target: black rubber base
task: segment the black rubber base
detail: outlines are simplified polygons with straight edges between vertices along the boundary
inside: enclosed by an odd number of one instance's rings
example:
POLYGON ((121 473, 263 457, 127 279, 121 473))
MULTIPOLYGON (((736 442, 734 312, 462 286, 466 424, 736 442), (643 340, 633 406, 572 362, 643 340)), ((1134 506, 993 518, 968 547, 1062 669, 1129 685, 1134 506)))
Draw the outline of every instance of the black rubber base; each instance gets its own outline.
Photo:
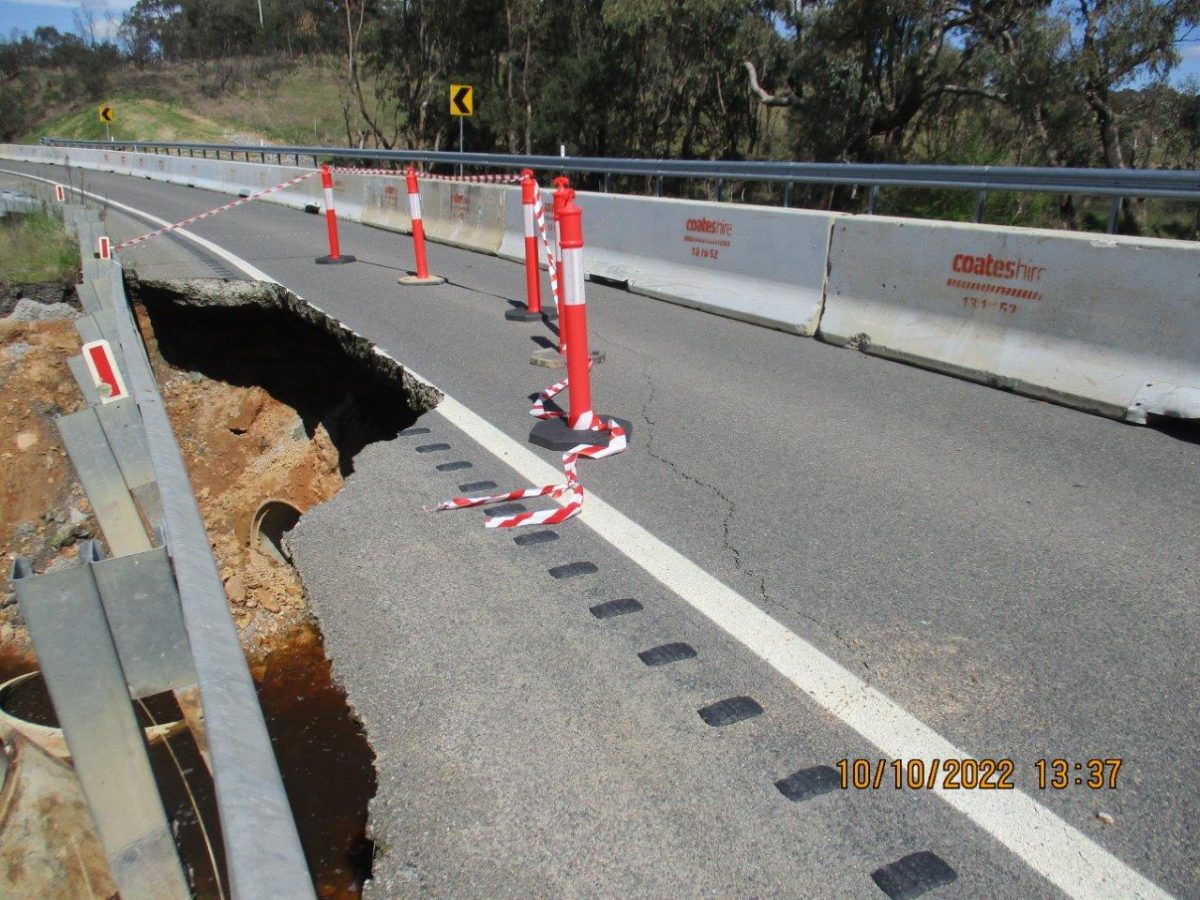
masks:
POLYGON ((511 308, 504 313, 505 319, 511 321, 527 322, 540 321, 543 317, 544 313, 534 313, 523 307, 519 308, 511 308))
MULTIPOLYGON (((607 431, 575 430, 568 429, 566 417, 540 420, 531 431, 529 441, 534 444, 555 451, 567 451, 580 444, 590 444, 608 446, 612 434, 607 431)), ((632 424, 626 420, 604 416, 599 416, 606 421, 615 421, 624 431, 628 441, 632 436, 632 424)))
POLYGON ((352 255, 342 255, 336 258, 328 255, 315 260, 316 264, 330 265, 352 263, 356 261, 356 257, 352 255))

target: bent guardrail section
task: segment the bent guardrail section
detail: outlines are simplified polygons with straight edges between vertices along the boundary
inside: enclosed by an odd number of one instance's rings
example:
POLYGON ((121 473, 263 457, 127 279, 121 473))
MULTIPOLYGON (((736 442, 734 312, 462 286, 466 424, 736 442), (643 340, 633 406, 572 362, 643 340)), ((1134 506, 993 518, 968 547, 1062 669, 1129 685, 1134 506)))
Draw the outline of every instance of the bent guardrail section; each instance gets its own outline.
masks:
POLYGON ((102 381, 75 357, 70 364, 88 405, 56 422, 114 557, 106 560, 98 542, 82 546, 79 565, 37 576, 23 558, 14 562, 12 580, 113 874, 123 896, 153 898, 190 896, 129 701, 172 689, 212 772, 222 833, 225 866, 234 898, 316 897, 255 690, 184 464, 126 295, 121 265, 89 253, 104 230, 95 212, 67 206, 63 219, 78 236, 84 261, 80 297, 87 314, 75 322, 86 352, 95 340, 106 356, 102 381), (110 390, 114 382, 129 394, 119 397, 110 390))

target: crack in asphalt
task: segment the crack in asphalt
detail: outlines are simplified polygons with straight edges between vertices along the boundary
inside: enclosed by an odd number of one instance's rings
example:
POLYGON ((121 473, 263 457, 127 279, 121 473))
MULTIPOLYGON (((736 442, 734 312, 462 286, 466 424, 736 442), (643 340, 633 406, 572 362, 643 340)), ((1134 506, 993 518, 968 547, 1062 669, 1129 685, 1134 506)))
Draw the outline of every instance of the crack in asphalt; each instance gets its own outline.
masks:
POLYGON ((757 598, 760 604, 800 617, 821 629, 852 654, 865 670, 871 670, 868 662, 862 658, 856 642, 846 637, 838 626, 830 627, 801 608, 786 605, 771 596, 765 576, 744 561, 739 547, 732 537, 733 521, 737 511, 736 503, 716 486, 688 473, 675 462, 653 449, 655 436, 654 429, 656 422, 649 414, 657 394, 657 387, 649 370, 650 356, 606 335, 605 342, 632 354, 640 360, 640 374, 648 386, 639 414, 647 427, 641 431, 646 436, 642 448, 651 458, 668 467, 679 477, 713 493, 725 507, 725 514, 721 522, 723 547, 731 556, 735 571, 742 576, 757 580, 757 598))
POLYGON ((725 507, 725 513, 721 523, 723 549, 730 554, 736 572, 748 577, 758 579, 758 595, 762 603, 782 609, 788 609, 772 599, 766 585, 766 579, 743 560, 741 551, 732 538, 733 520, 737 511, 736 503, 718 487, 687 472, 679 464, 654 450, 656 420, 651 418, 650 411, 657 394, 657 387, 649 370, 649 356, 606 336, 605 341, 637 356, 641 360, 640 374, 648 386, 648 393, 644 396, 640 412, 640 416, 647 426, 644 432, 647 437, 642 447, 651 458, 667 466, 679 477, 713 493, 725 507))

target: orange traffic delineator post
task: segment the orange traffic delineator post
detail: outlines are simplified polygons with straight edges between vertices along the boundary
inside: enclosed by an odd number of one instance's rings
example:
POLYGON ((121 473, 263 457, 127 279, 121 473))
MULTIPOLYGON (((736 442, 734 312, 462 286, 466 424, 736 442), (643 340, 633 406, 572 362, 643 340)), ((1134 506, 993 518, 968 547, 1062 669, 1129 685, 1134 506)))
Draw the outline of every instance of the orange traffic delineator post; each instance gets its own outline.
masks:
POLYGON ((541 303, 541 279, 539 263, 538 240, 535 219, 535 206, 539 189, 532 170, 524 169, 521 173, 522 204, 524 217, 525 259, 527 297, 526 309, 516 308, 505 311, 505 318, 511 321, 537 321, 544 317, 553 318, 557 314, 553 311, 543 311, 541 303))
MULTIPOLYGON (((571 190, 569 178, 562 176, 558 176, 552 181, 555 188, 552 197, 552 209, 554 225, 554 251, 561 268, 561 261, 562 257, 559 218, 561 211, 569 201, 573 199, 575 193, 571 190)), ((563 289, 563 280, 560 273, 555 300, 560 316, 562 315, 563 289)), ((559 352, 564 351, 560 340, 559 352)))
POLYGON ((418 177, 414 167, 409 166, 406 171, 407 194, 408 194, 416 270, 415 274, 406 274, 398 279, 399 283, 407 285, 430 285, 444 283, 446 278, 430 275, 428 271, 425 240, 420 201, 418 177))
POLYGON ((330 167, 326 164, 322 164, 320 168, 326 211, 326 219, 329 248, 329 255, 315 259, 317 264, 342 264, 356 261, 356 257, 349 255, 341 255, 340 250, 336 213, 334 204, 333 183, 330 167))
MULTIPOLYGON (((555 224, 553 250, 558 266, 558 274, 555 297, 559 313, 558 335, 559 339, 557 348, 550 347, 536 351, 530 357, 530 364, 551 368, 567 368, 568 347, 563 302, 565 277, 563 272, 560 213, 569 204, 573 204, 576 195, 567 177, 559 176, 552 181, 556 188, 553 194, 553 218, 555 224)), ((605 361, 605 355, 602 351, 590 350, 591 364, 598 364, 605 361)))
POLYGON ((560 330, 565 336, 569 400, 568 416, 543 419, 531 430, 530 439, 532 443, 554 450, 568 451, 582 444, 607 446, 611 432, 601 427, 603 422, 617 422, 628 435, 633 427, 625 420, 599 416, 593 411, 590 380, 591 356, 589 351, 585 284, 586 270, 583 259, 582 211, 569 197, 559 214, 560 284, 564 290, 560 319, 560 330))

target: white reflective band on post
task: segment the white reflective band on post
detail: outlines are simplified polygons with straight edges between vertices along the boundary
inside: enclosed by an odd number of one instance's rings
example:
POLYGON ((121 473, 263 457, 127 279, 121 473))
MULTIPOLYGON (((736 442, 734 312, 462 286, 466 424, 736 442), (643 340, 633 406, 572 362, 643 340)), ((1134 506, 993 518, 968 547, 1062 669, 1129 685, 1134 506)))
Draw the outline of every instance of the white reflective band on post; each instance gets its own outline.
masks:
POLYGON ((564 283, 564 294, 563 301, 565 305, 586 305, 585 284, 586 273, 584 269, 581 249, 571 248, 562 251, 562 264, 564 283))
POLYGON ((535 236, 534 209, 533 204, 524 204, 524 219, 525 237, 529 238, 535 236))
POLYGON ((422 219, 420 197, 418 193, 409 193, 410 218, 415 219, 422 219))
POLYGON ((334 204, 333 191, 332 187, 324 187, 324 197, 327 210, 334 209, 334 204))

